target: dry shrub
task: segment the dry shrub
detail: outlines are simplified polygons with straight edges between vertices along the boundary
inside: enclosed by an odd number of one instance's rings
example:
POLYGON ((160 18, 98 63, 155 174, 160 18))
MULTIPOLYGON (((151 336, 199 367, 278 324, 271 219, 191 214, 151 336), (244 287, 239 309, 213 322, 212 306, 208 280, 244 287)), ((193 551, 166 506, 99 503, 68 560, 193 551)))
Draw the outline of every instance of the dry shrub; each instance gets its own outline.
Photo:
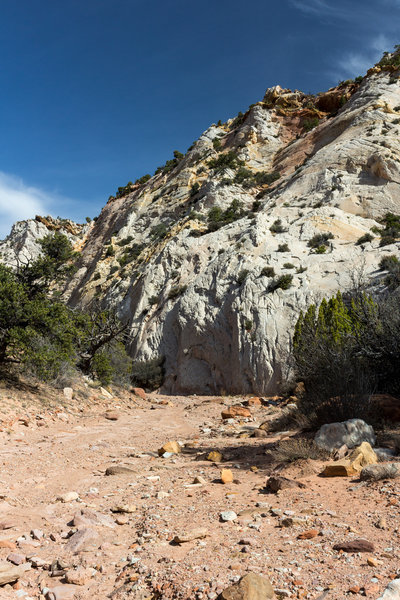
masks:
POLYGON ((272 450, 270 454, 273 460, 279 463, 290 463, 305 459, 318 460, 325 460, 329 459, 330 455, 328 451, 320 449, 313 440, 302 438, 292 438, 283 440, 277 445, 276 449, 272 450))
POLYGON ((280 432, 292 429, 309 429, 309 421, 305 416, 298 411, 297 407, 286 407, 280 411, 278 416, 271 421, 268 421, 262 424, 261 429, 270 432, 280 432))

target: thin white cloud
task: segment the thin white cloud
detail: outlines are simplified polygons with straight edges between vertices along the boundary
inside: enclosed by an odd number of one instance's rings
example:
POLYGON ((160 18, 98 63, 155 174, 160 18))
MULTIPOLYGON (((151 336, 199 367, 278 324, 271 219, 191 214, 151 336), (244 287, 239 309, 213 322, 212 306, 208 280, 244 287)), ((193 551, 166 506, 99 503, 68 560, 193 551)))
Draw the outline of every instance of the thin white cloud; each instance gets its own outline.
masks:
POLYGON ((307 14, 320 17, 325 16, 336 17, 334 18, 345 19, 350 16, 349 11, 339 7, 333 3, 326 0, 290 0, 291 4, 297 9, 307 14))
POLYGON ((38 214, 45 215, 49 213, 49 208, 54 200, 48 193, 38 188, 27 185, 19 178, 9 174, 0 171, 0 239, 4 238, 10 231, 12 224, 16 221, 31 218, 38 214))
POLYGON ((393 41, 383 34, 379 34, 370 40, 369 44, 365 47, 364 52, 350 52, 337 60, 334 76, 340 80, 348 78, 352 78, 359 75, 364 75, 368 69, 380 59, 384 51, 390 51, 393 46, 393 41))

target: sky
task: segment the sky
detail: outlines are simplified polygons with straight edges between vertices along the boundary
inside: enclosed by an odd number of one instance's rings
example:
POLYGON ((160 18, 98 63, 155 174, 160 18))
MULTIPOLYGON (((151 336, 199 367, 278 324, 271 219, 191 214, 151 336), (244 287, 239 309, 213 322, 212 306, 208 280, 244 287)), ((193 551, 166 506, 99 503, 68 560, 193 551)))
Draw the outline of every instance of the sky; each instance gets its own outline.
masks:
POLYGON ((178 150, 183 152, 213 123, 230 118, 262 98, 267 87, 275 85, 316 93, 335 85, 341 80, 361 75, 388 50, 399 42, 400 0, 188 0, 1 0, 0 27, 0 237, 7 235, 13 222, 40 214, 67 217, 82 223, 86 216, 95 217, 117 188, 147 173, 152 173, 178 150))

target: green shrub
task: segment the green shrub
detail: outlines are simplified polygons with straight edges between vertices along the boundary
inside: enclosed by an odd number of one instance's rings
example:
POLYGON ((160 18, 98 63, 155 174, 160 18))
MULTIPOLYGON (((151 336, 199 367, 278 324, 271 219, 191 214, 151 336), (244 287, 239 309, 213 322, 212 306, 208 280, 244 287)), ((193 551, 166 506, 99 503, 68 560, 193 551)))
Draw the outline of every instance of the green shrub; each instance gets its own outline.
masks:
POLYGON ((224 212, 219 206, 215 206, 210 209, 208 215, 208 232, 212 232, 217 230, 224 226, 237 220, 243 217, 245 214, 242 203, 235 198, 224 212))
POLYGON ((168 299, 174 299, 178 297, 184 293, 186 291, 187 287, 186 285, 176 285, 178 286, 173 286, 170 290, 168 294, 168 299))
POLYGON ((322 246, 326 246, 326 244, 329 240, 334 238, 333 234, 329 232, 327 233, 322 233, 316 234, 309 240, 307 244, 308 246, 309 247, 313 249, 317 249, 322 246))
POLYGON ((356 243, 358 245, 365 244, 363 243, 371 242, 374 238, 374 236, 369 233, 366 233, 358 239, 356 243))
POLYGON ((164 379, 164 370, 163 366, 164 362, 164 358, 160 357, 144 361, 134 361, 132 369, 132 385, 136 387, 141 387, 149 391, 153 391, 161 387, 164 379))
POLYGON ((222 144, 220 139, 216 138, 214 138, 212 144, 213 142, 213 146, 216 151, 220 151, 222 147, 222 144))
POLYGON ((304 120, 303 125, 303 130, 307 132, 311 131, 313 129, 319 125, 319 120, 316 116, 315 118, 312 118, 304 120))
POLYGON ((166 161, 165 165, 163 166, 158 167, 155 172, 155 176, 161 173, 166 174, 170 172, 181 162, 184 157, 184 155, 180 152, 176 150, 172 153, 174 154, 174 158, 166 161))
POLYGON ((192 197, 196 195, 199 192, 200 188, 200 184, 197 182, 195 182, 192 186, 190 190, 190 197, 192 197))
POLYGON ((278 219, 274 221, 274 222, 269 229, 273 233, 283 233, 287 231, 287 229, 282 225, 282 221, 279 217, 278 219))
POLYGON ((249 332, 253 327, 253 322, 250 320, 246 319, 244 323, 244 326, 245 330, 249 332))
POLYGON ((156 305, 158 304, 160 300, 160 296, 158 295, 154 295, 149 298, 149 303, 151 306, 156 305))
POLYGON ((277 251, 280 252, 289 252, 290 250, 290 249, 287 243, 284 243, 279 245, 277 251))
POLYGON ((274 291, 278 289, 286 290, 290 288, 292 285, 293 280, 293 276, 289 274, 284 274, 286 275, 281 275, 278 279, 273 282, 271 286, 271 291, 274 291))
POLYGON ((98 272, 94 274, 93 279, 95 281, 100 279, 101 278, 101 274, 98 272))
POLYGON ((238 274, 237 279, 237 283, 240 285, 242 285, 246 279, 250 272, 248 269, 242 269, 238 274))
POLYGON ((211 168, 220 171, 227 169, 227 168, 236 169, 240 166, 244 165, 243 161, 238 159, 236 152, 232 150, 221 154, 216 158, 210 159, 207 164, 211 168))
POLYGON ((283 268, 287 269, 291 269, 295 268, 295 265, 291 263, 284 263, 283 266, 283 268))
POLYGON ((110 257, 115 256, 115 250, 111 244, 107 246, 105 255, 106 257, 110 257))
POLYGON ((315 253, 318 254, 324 254, 326 252, 327 248, 328 247, 324 245, 320 245, 315 249, 315 253))
POLYGON ((145 175, 139 178, 135 181, 135 184, 143 185, 152 178, 150 174, 145 174, 145 175))
POLYGON ((151 230, 150 234, 153 239, 157 241, 164 239, 168 233, 168 228, 166 224, 164 223, 159 223, 151 228, 151 230))
POLYGON ((328 301, 324 299, 318 307, 311 305, 305 314, 300 313, 294 332, 293 348, 297 369, 297 379, 304 381, 306 393, 298 402, 298 409, 316 426, 335 421, 343 421, 350 418, 367 418, 370 394, 374 384, 369 361, 375 354, 373 347, 382 345, 384 328, 379 325, 379 308, 372 299, 364 294, 355 296, 345 304, 340 292, 328 301))
POLYGON ((121 239, 118 243, 119 246, 123 246, 127 245, 133 240, 133 236, 130 235, 125 238, 121 239))
POLYGON ((302 438, 290 438, 278 442, 277 447, 269 453, 274 462, 283 463, 290 463, 302 460, 329 460, 330 454, 328 451, 320 449, 313 440, 302 438))
POLYGON ((275 275, 275 271, 273 267, 267 266, 261 270, 261 276, 272 277, 276 276, 275 275))

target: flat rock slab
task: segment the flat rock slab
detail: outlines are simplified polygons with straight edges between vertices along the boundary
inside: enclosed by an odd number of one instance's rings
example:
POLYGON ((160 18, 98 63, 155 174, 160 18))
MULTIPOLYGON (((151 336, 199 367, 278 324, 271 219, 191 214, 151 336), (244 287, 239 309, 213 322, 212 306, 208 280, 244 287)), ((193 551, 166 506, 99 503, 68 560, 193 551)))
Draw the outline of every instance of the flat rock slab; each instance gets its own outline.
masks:
POLYGON ((273 587, 267 579, 259 575, 253 573, 249 573, 243 577, 239 582, 227 588, 218 596, 218 600, 271 600, 276 598, 273 587))
POLYGON ((179 543, 179 544, 188 542, 192 541, 196 539, 203 539, 209 535, 207 528, 194 528, 196 529, 189 530, 181 533, 177 535, 173 538, 174 543, 179 543))
POLYGON ((108 476, 116 475, 131 474, 131 475, 136 473, 137 472, 128 467, 121 465, 115 465, 108 467, 105 472, 105 475, 108 476))
POLYGON ((31 569, 30 563, 26 563, 21 565, 16 566, 8 562, 0 562, 0 586, 17 581, 21 577, 25 574, 25 572, 31 569))
POLYGON ((56 586, 50 589, 46 596, 46 600, 73 600, 76 596, 77 591, 78 593, 79 587, 74 585, 63 584, 65 585, 56 586))
POLYGON ((385 479, 391 479, 396 478, 400 476, 400 463, 380 463, 376 464, 365 466, 361 471, 360 476, 361 481, 377 481, 385 479))
POLYGON ((364 552, 374 552, 375 548, 374 544, 364 539, 355 539, 350 541, 337 544, 333 547, 334 550, 341 551, 349 553, 364 552))
POLYGON ((374 446, 376 440, 373 428, 364 421, 360 419, 351 419, 343 422, 332 423, 323 425, 316 434, 314 440, 318 447, 325 450, 330 451, 341 448, 344 444, 350 449, 360 445, 364 440, 374 446))
POLYGON ((104 526, 114 528, 115 526, 114 520, 108 515, 105 515, 90 509, 83 509, 75 514, 73 520, 72 524, 75 528, 80 529, 84 529, 91 526, 104 526))
POLYGON ((100 542, 98 533, 94 530, 90 528, 86 528, 77 531, 76 533, 71 536, 65 547, 67 552, 75 553, 89 551, 97 550, 100 542))
POLYGON ((272 493, 276 493, 284 489, 302 488, 303 490, 306 486, 303 483, 280 476, 276 477, 272 476, 268 480, 265 488, 267 492, 272 493))

